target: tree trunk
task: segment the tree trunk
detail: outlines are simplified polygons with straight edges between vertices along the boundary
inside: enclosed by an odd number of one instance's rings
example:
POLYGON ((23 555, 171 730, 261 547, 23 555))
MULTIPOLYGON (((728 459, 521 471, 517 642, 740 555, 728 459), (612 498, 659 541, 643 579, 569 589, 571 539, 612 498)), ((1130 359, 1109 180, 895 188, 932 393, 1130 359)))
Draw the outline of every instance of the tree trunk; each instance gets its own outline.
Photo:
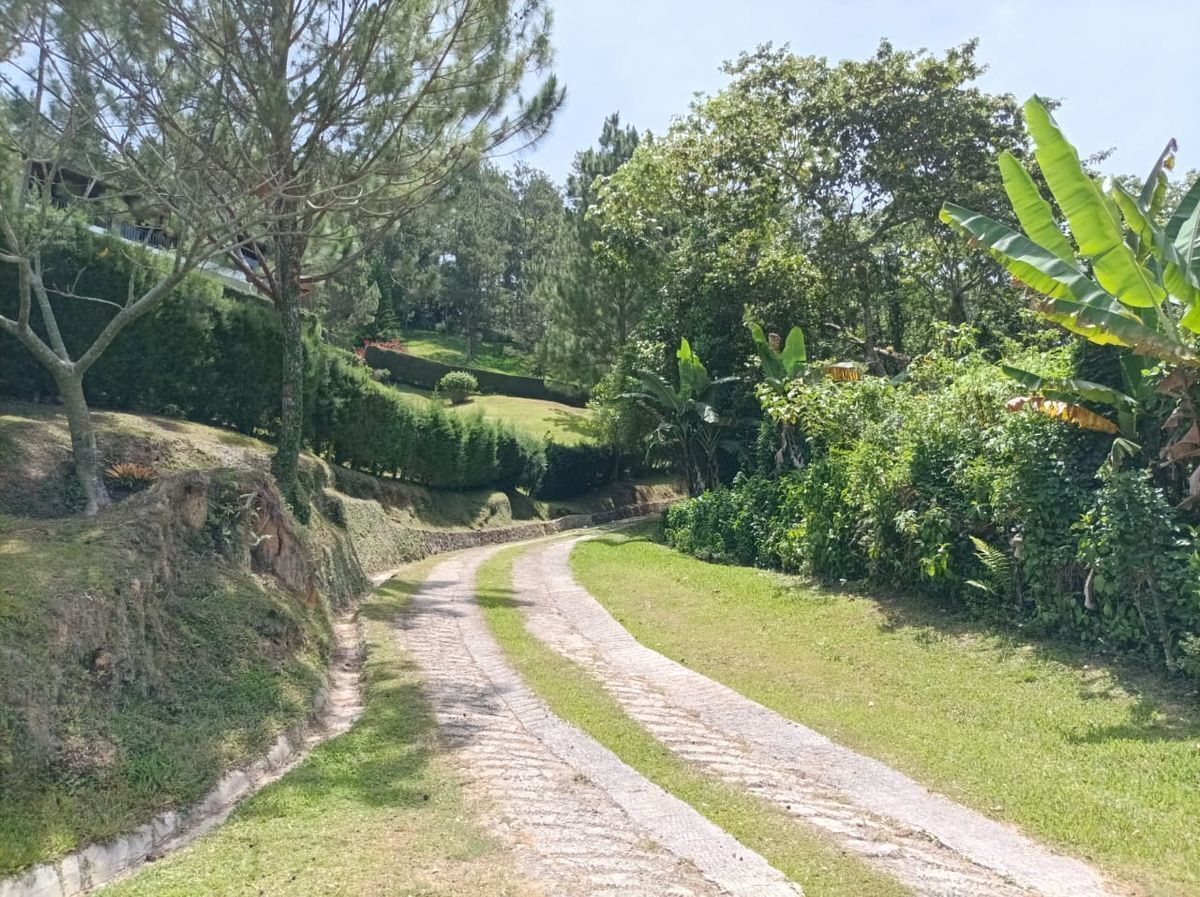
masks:
POLYGON ((299 458, 303 442, 304 400, 304 354, 298 258, 290 241, 280 241, 278 265, 280 288, 278 303, 282 332, 281 416, 277 450, 272 462, 272 471, 282 492, 299 516, 303 519, 305 509, 299 493, 299 458))
POLYGON ((82 374, 64 374, 55 376, 64 406, 70 432, 75 473, 86 499, 85 514, 93 517, 101 508, 110 504, 111 500, 101 476, 99 457, 93 424, 82 386, 82 374))

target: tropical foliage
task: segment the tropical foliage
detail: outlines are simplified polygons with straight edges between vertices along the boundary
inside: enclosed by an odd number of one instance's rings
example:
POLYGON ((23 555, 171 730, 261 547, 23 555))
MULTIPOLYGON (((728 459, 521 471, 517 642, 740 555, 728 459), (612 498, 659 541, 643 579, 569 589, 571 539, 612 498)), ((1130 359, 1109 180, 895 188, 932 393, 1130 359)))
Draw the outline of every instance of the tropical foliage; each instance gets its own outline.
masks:
MULTIPOLYGON (((1024 107, 1036 161, 1067 226, 1062 226, 1028 170, 1009 152, 998 157, 1006 191, 1022 232, 951 202, 946 204, 940 217, 988 251, 1033 297, 1033 306, 1044 318, 1092 342, 1128 349, 1120 362, 1127 393, 1094 383, 1075 381, 1044 383, 1037 377, 1010 368, 1005 372, 1036 390, 1048 389, 1046 396, 1030 396, 1023 405, 1082 426, 1123 435, 1120 451, 1131 454, 1140 404, 1155 391, 1173 399, 1161 455, 1167 463, 1183 463, 1200 457, 1200 421, 1196 409, 1199 360, 1194 337, 1200 330, 1200 180, 1193 184, 1173 209, 1163 207, 1169 193, 1166 173, 1174 168, 1176 144, 1170 140, 1136 197, 1114 178, 1099 184, 1083 165, 1042 101, 1033 97, 1024 107), (1119 428, 1071 399, 1103 404, 1117 412, 1119 428)), ((1200 466, 1188 473, 1190 501, 1200 499, 1200 466)))
POLYGON ((720 404, 722 386, 735 381, 734 377, 712 379, 700 359, 693 351, 687 339, 682 339, 677 354, 678 387, 653 371, 639 371, 640 391, 628 395, 643 404, 657 419, 657 425, 649 436, 651 447, 662 450, 676 463, 686 479, 689 493, 695 495, 720 484, 720 454, 722 450, 736 452, 740 446, 730 433, 736 422, 720 404))

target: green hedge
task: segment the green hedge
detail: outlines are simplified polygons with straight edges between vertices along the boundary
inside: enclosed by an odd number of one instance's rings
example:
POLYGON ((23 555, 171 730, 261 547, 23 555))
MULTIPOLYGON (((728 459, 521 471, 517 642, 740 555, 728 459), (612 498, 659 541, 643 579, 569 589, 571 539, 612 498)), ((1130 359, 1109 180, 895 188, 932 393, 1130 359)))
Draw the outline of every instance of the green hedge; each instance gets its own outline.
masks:
POLYGON ((1112 471, 1102 467, 1111 439, 1030 412, 1008 413, 1003 407, 1012 390, 995 367, 977 359, 955 362, 951 373, 940 359, 918 361, 907 384, 896 388, 881 380, 816 385, 796 430, 807 452, 805 467, 779 475, 739 475, 732 488, 709 493, 669 509, 665 521, 666 539, 677 549, 714 561, 763 566, 839 580, 868 580, 876 587, 926 595, 980 616, 1165 661, 1170 668, 1200 672, 1200 548, 1182 516, 1143 469, 1112 471))
POLYGON ((476 378, 480 390, 484 392, 531 399, 551 401, 581 407, 586 403, 586 396, 565 386, 557 387, 550 385, 542 379, 450 365, 402 352, 370 346, 365 350, 365 359, 371 367, 387 371, 396 381, 432 391, 447 373, 466 370, 476 378))
MULTIPOLYGON (((306 435, 312 448, 338 463, 375 474, 388 474, 436 488, 455 489, 524 487, 537 498, 564 498, 604 483, 612 473, 611 455, 593 446, 566 447, 534 440, 479 414, 453 414, 436 403, 419 401, 375 380, 352 354, 321 343, 314 321, 307 329, 306 435)), ((268 437, 277 429, 281 366, 280 333, 276 316, 268 303, 252 298, 226 296, 214 281, 198 276, 189 279, 168 301, 119 335, 85 378, 85 389, 94 407, 109 407, 186 418, 268 437)), ((79 238, 48 259, 48 278, 69 283, 82 269, 77 292, 123 298, 129 281, 128 246, 82 229, 79 238)), ((0 394, 31 401, 50 401, 57 394, 52 380, 17 341, 0 334, 0 394)), ((111 309, 87 301, 54 299, 65 342, 76 351, 89 342, 110 317, 111 309)), ((0 310, 16 310, 12 266, 0 266, 0 310)))

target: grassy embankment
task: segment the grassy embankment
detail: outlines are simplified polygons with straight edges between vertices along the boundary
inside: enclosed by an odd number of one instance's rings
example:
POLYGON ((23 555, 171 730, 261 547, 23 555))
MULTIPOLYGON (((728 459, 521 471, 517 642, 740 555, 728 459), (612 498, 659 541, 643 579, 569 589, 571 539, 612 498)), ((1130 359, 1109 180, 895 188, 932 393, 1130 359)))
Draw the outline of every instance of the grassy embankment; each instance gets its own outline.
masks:
POLYGON ((420 691, 418 675, 399 647, 393 624, 434 563, 430 559, 406 568, 370 598, 361 611, 369 651, 364 671, 365 712, 351 732, 316 748, 305 763, 240 806, 227 823, 183 852, 156 862, 130 881, 105 891, 110 897, 194 897, 197 893, 231 897, 389 897, 400 894, 424 897, 525 897, 532 894, 513 871, 510 859, 473 821, 480 809, 466 806, 461 775, 439 755, 435 722, 420 691))

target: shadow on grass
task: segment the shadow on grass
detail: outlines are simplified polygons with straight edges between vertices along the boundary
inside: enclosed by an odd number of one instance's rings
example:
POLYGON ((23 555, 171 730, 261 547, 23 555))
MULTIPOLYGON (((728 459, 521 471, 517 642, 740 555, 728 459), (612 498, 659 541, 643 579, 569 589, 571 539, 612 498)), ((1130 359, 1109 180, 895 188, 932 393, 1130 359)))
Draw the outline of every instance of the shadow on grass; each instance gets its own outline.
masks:
POLYGON ((476 601, 483 609, 508 608, 523 608, 532 606, 532 602, 516 599, 508 590, 498 589, 481 589, 476 591, 476 601))
POLYGON ((1065 741, 1078 744, 1095 744, 1113 740, 1134 740, 1150 742, 1200 739, 1200 716, 1195 703, 1196 685, 1170 675, 1152 661, 1114 656, 1043 633, 1032 632, 1019 627, 972 617, 965 610, 944 608, 931 599, 919 595, 873 594, 868 590, 850 592, 815 583, 811 587, 839 596, 872 601, 886 618, 879 628, 883 632, 913 632, 918 640, 927 632, 930 639, 986 639, 994 648, 1010 656, 1021 652, 1037 662, 1050 662, 1069 669, 1079 677, 1078 697, 1084 701, 1120 701, 1133 699, 1129 723, 1095 729, 1085 734, 1066 734, 1065 741))
POLYGON ((569 412, 560 408, 555 408, 552 412, 550 421, 555 428, 586 438, 594 438, 596 434, 595 429, 588 417, 581 411, 569 412))
POLYGON ((360 721, 347 733, 317 748, 307 761, 238 811, 242 819, 271 818, 289 815, 298 804, 319 807, 322 801, 331 799, 351 801, 373 807, 420 808, 430 800, 427 787, 422 784, 422 774, 434 751, 436 723, 409 663, 401 662, 387 673, 388 683, 369 683, 370 694, 366 711, 360 721))
MULTIPOLYGON (((1084 701, 1133 701, 1127 722, 1063 736, 1069 743, 1092 744, 1121 740, 1150 742, 1200 740, 1200 711, 1196 703, 1196 683, 1169 676, 1153 663, 1105 653, 1027 629, 972 617, 962 608, 948 608, 933 599, 919 594, 902 594, 865 583, 831 583, 774 573, 779 579, 778 599, 782 602, 802 600, 869 600, 883 616, 878 629, 883 634, 906 633, 918 644, 934 645, 949 640, 966 643, 983 641, 1006 656, 1025 655, 1038 662, 1050 662, 1072 670, 1079 678, 1078 696, 1084 701)), ((658 521, 647 521, 589 543, 612 557, 608 564, 620 564, 620 552, 641 543, 664 545, 658 521)), ((712 562, 691 558, 696 563, 707 564, 712 562)))

